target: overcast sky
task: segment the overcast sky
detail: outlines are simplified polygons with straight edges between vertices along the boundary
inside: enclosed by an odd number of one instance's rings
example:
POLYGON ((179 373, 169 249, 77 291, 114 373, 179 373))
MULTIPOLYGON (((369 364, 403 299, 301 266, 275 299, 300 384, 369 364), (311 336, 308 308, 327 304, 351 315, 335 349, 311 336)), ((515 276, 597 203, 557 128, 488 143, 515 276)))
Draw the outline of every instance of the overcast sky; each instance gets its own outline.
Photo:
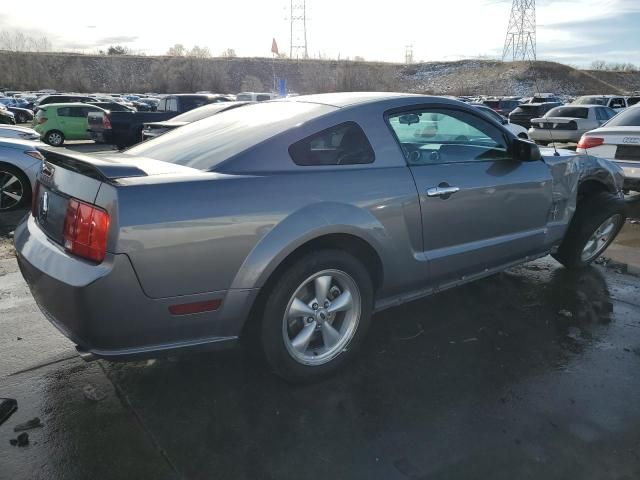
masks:
MULTIPOLYGON (((23 8, 14 2, 0 14, 0 29, 21 29, 35 35, 45 34, 56 49, 90 53, 117 43, 147 54, 164 54, 174 43, 207 46, 215 56, 227 48, 233 48, 239 56, 270 56, 271 40, 275 36, 281 51, 289 52, 288 0, 236 0, 230 1, 182 0, 168 3, 125 0, 108 0, 104 2, 89 2, 85 0, 57 0, 53 9, 51 0, 29 0, 23 8)), ((511 0, 307 0, 309 54, 312 58, 321 55, 332 58, 361 56, 368 60, 403 62, 406 45, 413 44, 415 61, 452 60, 482 56, 500 57, 510 12, 511 0)), ((640 63, 640 0, 537 0, 538 58, 586 66, 596 59, 640 63)))

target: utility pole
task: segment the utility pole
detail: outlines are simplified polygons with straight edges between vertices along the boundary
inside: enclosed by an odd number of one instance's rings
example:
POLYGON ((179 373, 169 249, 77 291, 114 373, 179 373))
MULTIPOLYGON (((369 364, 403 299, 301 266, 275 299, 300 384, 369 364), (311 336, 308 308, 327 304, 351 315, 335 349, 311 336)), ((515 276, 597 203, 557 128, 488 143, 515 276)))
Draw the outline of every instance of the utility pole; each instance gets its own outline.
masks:
POLYGON ((304 59, 308 59, 307 33, 306 23, 307 21, 306 8, 306 0, 290 0, 290 58, 298 58, 301 52, 304 59))
POLYGON ((535 0, 513 0, 512 8, 504 45, 502 60, 527 60, 536 61, 536 13, 535 0))

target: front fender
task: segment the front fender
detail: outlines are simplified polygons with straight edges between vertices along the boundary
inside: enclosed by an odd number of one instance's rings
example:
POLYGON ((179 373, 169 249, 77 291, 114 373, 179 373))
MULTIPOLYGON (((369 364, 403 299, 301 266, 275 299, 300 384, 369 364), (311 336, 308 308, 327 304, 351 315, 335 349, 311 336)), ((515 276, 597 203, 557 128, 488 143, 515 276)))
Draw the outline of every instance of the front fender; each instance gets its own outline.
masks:
POLYGON ((385 253, 393 245, 384 227, 376 217, 367 210, 353 205, 335 202, 323 202, 307 206, 290 214, 271 229, 254 247, 241 266, 232 284, 231 289, 256 288, 262 287, 273 272, 292 252, 309 241, 331 234, 348 234, 359 238, 373 247, 381 259, 388 258, 390 253, 385 253))

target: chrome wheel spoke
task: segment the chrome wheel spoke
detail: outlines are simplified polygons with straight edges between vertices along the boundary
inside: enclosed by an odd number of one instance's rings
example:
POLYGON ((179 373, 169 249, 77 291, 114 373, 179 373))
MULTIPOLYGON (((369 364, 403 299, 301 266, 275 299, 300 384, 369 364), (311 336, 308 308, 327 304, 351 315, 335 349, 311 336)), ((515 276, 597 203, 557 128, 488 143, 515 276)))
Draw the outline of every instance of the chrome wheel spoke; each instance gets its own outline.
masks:
POLYGON ((327 298, 329 290, 331 286, 332 280, 332 276, 324 275, 316 278, 314 283, 316 300, 320 306, 324 306, 323 305, 327 298))
POLYGON ((329 349, 333 347, 339 342, 341 338, 341 334, 331 325, 327 322, 324 322, 321 326, 321 332, 323 341, 326 349, 329 349))
POLYGON ((291 342, 294 349, 301 353, 305 352, 314 334, 316 327, 316 322, 311 322, 313 323, 306 324, 302 329, 295 337, 291 342))
POLYGON ((3 185, 2 186, 3 189, 5 189, 14 183, 18 181, 18 178, 14 176, 10 176, 8 181, 3 185))
POLYGON ((291 305, 289 309, 288 316, 290 318, 308 317, 312 317, 316 314, 309 306, 299 299, 295 298, 291 305))
POLYGON ((332 301, 330 305, 327 309, 328 312, 332 314, 337 312, 341 312, 347 310, 352 307, 352 297, 350 291, 345 291, 339 296, 334 300, 332 301))
POLYGON ((15 199, 13 200, 19 201, 21 198, 21 196, 12 192, 4 191, 2 193, 10 198, 15 199))

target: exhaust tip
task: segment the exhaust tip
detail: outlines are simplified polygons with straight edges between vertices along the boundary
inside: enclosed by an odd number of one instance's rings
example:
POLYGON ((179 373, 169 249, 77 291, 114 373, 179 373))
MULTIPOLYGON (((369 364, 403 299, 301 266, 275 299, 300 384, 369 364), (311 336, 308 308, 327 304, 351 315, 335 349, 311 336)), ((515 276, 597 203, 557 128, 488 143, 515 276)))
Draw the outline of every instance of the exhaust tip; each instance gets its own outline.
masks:
POLYGON ((93 353, 86 350, 79 346, 75 347, 79 355, 85 362, 89 362, 94 361, 98 359, 93 353))

